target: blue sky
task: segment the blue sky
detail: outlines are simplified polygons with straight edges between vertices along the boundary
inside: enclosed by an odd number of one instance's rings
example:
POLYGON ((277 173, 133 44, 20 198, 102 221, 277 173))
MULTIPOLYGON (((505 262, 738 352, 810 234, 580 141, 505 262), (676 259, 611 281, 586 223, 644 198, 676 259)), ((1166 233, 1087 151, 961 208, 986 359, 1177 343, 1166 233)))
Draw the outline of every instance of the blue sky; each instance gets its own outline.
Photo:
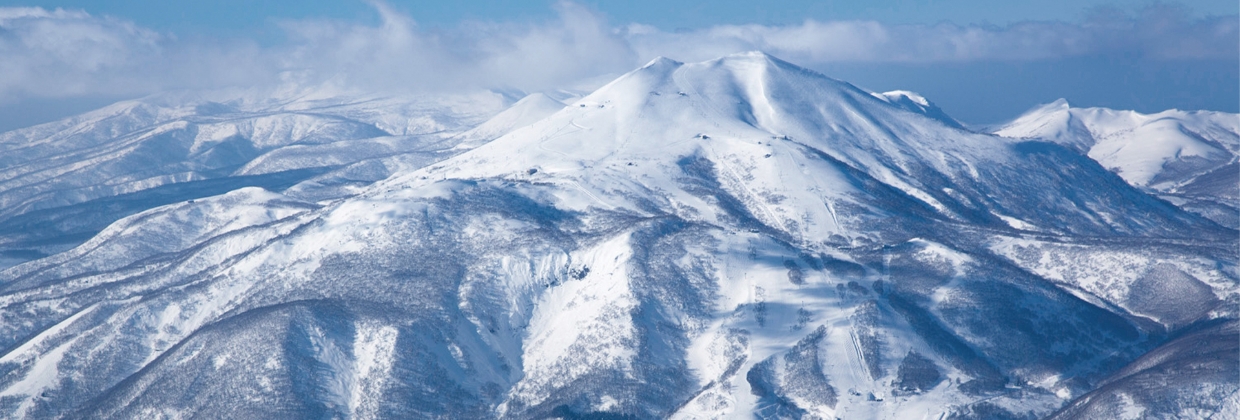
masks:
POLYGON ((0 129, 32 124, 120 100, 170 89, 230 87, 280 82, 292 72, 313 82, 332 80, 362 90, 502 87, 531 91, 575 84, 582 79, 621 73, 661 54, 682 61, 704 60, 735 51, 759 49, 871 90, 917 90, 966 123, 990 123, 1010 118, 1037 104, 1065 97, 1076 106, 1102 106, 1151 112, 1169 108, 1240 111, 1240 33, 1235 0, 1198 0, 1190 3, 1084 0, 999 1, 987 0, 758 1, 748 0, 513 1, 483 0, 464 2, 391 0, 384 2, 349 1, 233 0, 178 2, 147 0, 0 1, 0 129))
MULTIPOLYGON (((665 30, 694 29, 720 24, 754 23, 768 25, 799 23, 804 20, 872 20, 895 24, 953 22, 959 24, 990 24, 1003 25, 1026 20, 1082 20, 1093 9, 1100 7, 1136 8, 1154 3, 1147 0, 1048 0, 1026 1, 966 0, 709 0, 588 0, 579 2, 605 14, 612 23, 623 24, 634 22, 648 24, 665 30)), ((28 6, 76 8, 96 14, 120 17, 157 30, 219 34, 241 30, 257 32, 268 30, 270 19, 299 19, 321 17, 363 20, 374 19, 373 9, 362 0, 226 0, 196 1, 136 0, 57 0, 27 1, 1 0, 0 6, 28 6)), ((506 1, 502 0, 440 1, 389 0, 389 5, 424 25, 453 26, 463 20, 529 20, 554 18, 553 1, 543 0, 506 1)), ((1193 15, 1230 15, 1240 12, 1240 5, 1231 0, 1195 0, 1190 3, 1193 15)))

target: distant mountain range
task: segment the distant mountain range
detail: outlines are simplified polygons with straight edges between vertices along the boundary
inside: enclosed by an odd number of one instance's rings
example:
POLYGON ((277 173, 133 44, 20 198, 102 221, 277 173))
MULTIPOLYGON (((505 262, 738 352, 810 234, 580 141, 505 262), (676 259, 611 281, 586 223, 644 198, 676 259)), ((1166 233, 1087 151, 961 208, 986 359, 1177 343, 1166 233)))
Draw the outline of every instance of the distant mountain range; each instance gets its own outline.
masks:
POLYGON ((1009 137, 1041 139, 1062 144, 1089 156, 1133 185, 1151 192, 1185 209, 1202 215, 1231 228, 1240 227, 1240 163, 1240 119, 1237 115, 1219 112, 1171 110, 1149 115, 1128 111, 1117 111, 1104 108, 1071 108, 1066 101, 1061 100, 1034 109, 1011 122, 994 130, 995 134, 1009 137))
POLYGON ((163 95, 115 105, 70 119, 0 134, 0 342, 0 414, 20 418, 1058 418, 1228 418, 1240 411, 1240 292, 1236 269, 1240 219, 1240 121, 1235 114, 1171 111, 1150 115, 1049 103, 987 133, 974 132, 913 92, 872 93, 755 51, 689 65, 660 57, 589 94, 562 92, 515 97, 494 92, 402 98, 305 92, 280 95, 163 95))

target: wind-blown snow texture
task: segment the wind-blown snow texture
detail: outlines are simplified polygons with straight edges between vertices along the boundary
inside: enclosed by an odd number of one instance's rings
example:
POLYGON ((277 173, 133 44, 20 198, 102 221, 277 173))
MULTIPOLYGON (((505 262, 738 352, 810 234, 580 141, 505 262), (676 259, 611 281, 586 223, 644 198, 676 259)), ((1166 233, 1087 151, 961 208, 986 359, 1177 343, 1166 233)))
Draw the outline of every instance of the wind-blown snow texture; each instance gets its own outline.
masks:
MULTIPOLYGON (((0 412, 12 417, 425 418, 1085 418, 1115 415, 1195 417, 1235 413, 1238 389, 1236 231, 1144 192, 1070 146, 967 132, 915 93, 872 94, 760 53, 747 53, 691 65, 658 59, 561 109, 551 97, 532 96, 438 149, 451 156, 401 168, 373 184, 316 196, 311 179, 278 193, 252 187, 149 209, 119 220, 74 249, 18 265, 0 273, 0 412)), ((327 149, 298 156, 336 159, 327 149)))

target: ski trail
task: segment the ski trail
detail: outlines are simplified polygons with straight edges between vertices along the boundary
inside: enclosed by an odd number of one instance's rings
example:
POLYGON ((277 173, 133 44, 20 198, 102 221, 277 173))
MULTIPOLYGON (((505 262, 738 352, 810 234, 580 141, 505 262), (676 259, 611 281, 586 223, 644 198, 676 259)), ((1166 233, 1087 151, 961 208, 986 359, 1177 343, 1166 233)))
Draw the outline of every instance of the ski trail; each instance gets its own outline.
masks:
POLYGON ((69 317, 47 328, 35 336, 19 346, 0 357, 0 364, 16 363, 18 364, 22 363, 22 359, 27 356, 37 357, 38 349, 41 345, 58 336, 79 319, 92 312, 101 305, 97 303, 80 310, 69 317))
POLYGON ((825 204, 828 210, 833 222, 836 232, 843 232, 843 231, 838 220, 837 214, 831 199, 823 198, 825 204))
POLYGON ((585 194, 597 202, 604 206, 609 210, 615 210, 616 207, 608 203, 597 196, 584 187, 580 182, 576 180, 571 179, 567 181, 570 183, 583 193, 585 194))
POLYGON ((850 328, 849 332, 852 349, 850 360, 850 364, 857 369, 853 373, 855 379, 859 382, 869 383, 871 377, 865 362, 865 357, 860 344, 859 339, 856 334, 855 329, 850 328), (856 374, 858 370, 862 374, 860 377, 856 374))
POLYGON ((551 149, 546 147, 546 143, 556 139, 576 133, 587 131, 591 130, 576 123, 576 119, 572 119, 569 123, 571 127, 576 128, 576 130, 565 131, 569 127, 561 127, 554 132, 542 138, 537 144, 538 149, 544 151, 557 154, 566 157, 571 158, 573 157, 558 150, 551 149))

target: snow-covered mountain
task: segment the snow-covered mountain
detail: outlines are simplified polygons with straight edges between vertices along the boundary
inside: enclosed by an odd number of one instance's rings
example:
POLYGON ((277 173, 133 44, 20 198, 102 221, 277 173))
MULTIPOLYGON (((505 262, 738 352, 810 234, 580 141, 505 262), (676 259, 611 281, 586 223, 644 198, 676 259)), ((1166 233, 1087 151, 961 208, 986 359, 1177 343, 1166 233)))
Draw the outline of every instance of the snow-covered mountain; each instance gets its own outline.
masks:
POLYGON ((898 90, 875 94, 876 97, 889 103, 897 107, 925 115, 926 116, 938 120, 944 124, 952 127, 964 129, 964 125, 950 116, 935 104, 919 94, 908 91, 898 90))
POLYGON ((419 97, 388 97, 346 96, 309 91, 269 98, 258 97, 253 93, 214 94, 225 99, 186 94, 162 95, 117 104, 73 118, 0 134, 0 263, 0 268, 63 250, 83 242, 115 220, 157 206, 219 194, 242 187, 256 186, 316 201, 349 195, 359 188, 399 171, 420 167, 466 150, 468 146, 498 137, 504 131, 554 112, 556 102, 540 95, 515 104, 502 115, 494 115, 511 103, 504 96, 488 92, 470 95, 419 97))
POLYGON ((1103 108, 1073 108, 1063 99, 1037 107, 1016 119, 993 130, 996 135, 1018 138, 1038 138, 1062 144, 1086 154, 1133 185, 1152 190, 1165 199, 1233 228, 1240 225, 1240 116, 1223 112, 1170 110, 1154 114, 1143 114, 1132 111, 1119 111, 1103 108))
POLYGON ((1205 416, 1237 406, 1237 232, 1143 192, 1078 151, 1058 144, 970 133, 903 102, 911 95, 875 95, 758 52, 690 64, 659 58, 559 110, 554 99, 536 96, 455 137, 456 154, 329 199, 253 188, 148 209, 115 222, 77 248, 0 271, 0 411, 12 417, 678 418, 1084 418, 1112 413, 1158 416, 1205 416))

